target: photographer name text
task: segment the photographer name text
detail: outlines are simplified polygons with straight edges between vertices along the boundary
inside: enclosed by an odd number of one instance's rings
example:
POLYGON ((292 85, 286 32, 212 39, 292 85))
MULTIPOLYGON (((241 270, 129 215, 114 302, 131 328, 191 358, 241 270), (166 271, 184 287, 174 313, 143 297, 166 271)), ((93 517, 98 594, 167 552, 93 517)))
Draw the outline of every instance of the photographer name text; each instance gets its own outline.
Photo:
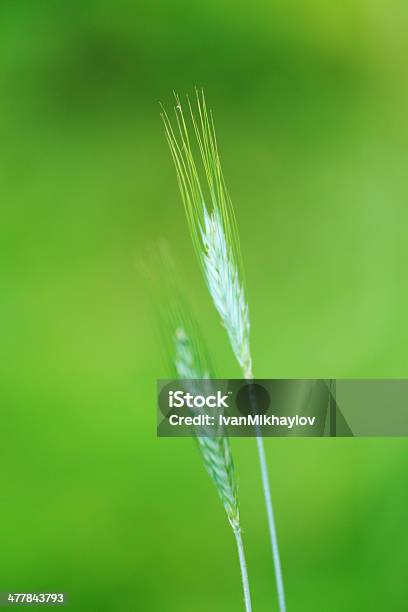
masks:
POLYGON ((302 416, 297 414, 292 416, 262 415, 233 416, 217 415, 217 417, 206 414, 202 414, 193 416, 183 416, 172 414, 169 418, 169 422, 171 426, 177 426, 211 427, 215 426, 224 427, 245 427, 252 426, 261 427, 259 426, 280 427, 290 429, 294 427, 314 427, 316 420, 316 416, 302 416))

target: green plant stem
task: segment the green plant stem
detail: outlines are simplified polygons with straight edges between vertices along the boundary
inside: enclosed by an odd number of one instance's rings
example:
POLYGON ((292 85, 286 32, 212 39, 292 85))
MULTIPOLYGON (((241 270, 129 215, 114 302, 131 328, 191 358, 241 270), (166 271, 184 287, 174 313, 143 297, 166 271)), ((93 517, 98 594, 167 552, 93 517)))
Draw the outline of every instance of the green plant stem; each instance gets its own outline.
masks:
MULTIPOLYGON (((258 453, 266 510, 273 558, 275 575, 278 598, 280 612, 286 612, 285 596, 281 564, 279 550, 278 541, 270 488, 268 469, 266 459, 263 439, 258 426, 256 436, 258 453)), ((252 369, 245 373, 245 378, 249 381, 253 379, 252 369)))
POLYGON ((276 527, 274 516, 272 501, 269 483, 268 471, 266 461, 263 439, 262 435, 257 435, 256 438, 263 486, 268 522, 271 544, 274 563, 275 574, 280 612, 285 612, 286 608, 282 573, 276 527))
POLYGON ((244 596, 245 608, 246 612, 251 612, 252 610, 250 591, 249 584, 247 569, 243 543, 241 531, 239 527, 233 529, 237 545, 238 552, 241 572, 243 589, 244 596))

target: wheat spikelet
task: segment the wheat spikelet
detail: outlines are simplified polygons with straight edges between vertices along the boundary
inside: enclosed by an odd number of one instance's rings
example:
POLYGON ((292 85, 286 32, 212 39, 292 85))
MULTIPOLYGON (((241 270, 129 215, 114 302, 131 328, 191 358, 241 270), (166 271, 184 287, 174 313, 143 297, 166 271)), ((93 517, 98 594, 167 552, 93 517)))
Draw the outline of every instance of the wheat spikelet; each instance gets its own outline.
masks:
MULTIPOLYGON (((240 565, 245 607, 246 612, 251 612, 252 608, 248 576, 243 541, 241 531, 236 478, 229 440, 226 435, 216 436, 205 436, 205 431, 195 428, 196 439, 200 450, 204 465, 214 484, 224 507, 235 537, 240 565)), ((197 341, 193 342, 182 327, 178 327, 175 334, 174 365, 179 378, 183 378, 194 392, 194 385, 199 392, 207 384, 211 384, 210 373, 207 367, 207 362, 203 356, 197 341)))
MULTIPOLYGON (((229 521, 234 530, 239 529, 240 525, 236 478, 229 440, 226 436, 209 437, 202 435, 204 432, 197 428, 195 430, 196 438, 203 460, 206 469, 215 484, 217 491, 226 511, 229 521)), ((189 386, 196 388, 196 392, 202 391, 202 380, 210 378, 209 372, 203 367, 199 354, 191 343, 184 329, 178 328, 175 334, 175 365, 178 377, 189 382, 189 386)))
POLYGON ((240 281, 238 268, 226 238, 221 217, 218 209, 214 209, 210 215, 205 207, 204 212, 204 225, 201 229, 203 248, 203 268, 208 288, 229 337, 231 346, 245 377, 252 378, 252 363, 250 349, 250 326, 249 313, 243 285, 240 281))
POLYGON ((179 98, 175 96, 177 104, 175 110, 178 129, 177 137, 166 113, 162 114, 166 135, 177 171, 178 181, 195 249, 202 268, 209 291, 229 337, 232 348, 245 377, 252 378, 252 365, 250 351, 250 319, 245 294, 240 246, 233 208, 223 177, 212 116, 207 111, 204 95, 196 92, 196 98, 198 119, 196 119, 191 105, 188 101, 195 140, 201 164, 197 166, 187 125, 179 98))
MULTIPOLYGON (((155 295, 156 310, 166 362, 174 378, 180 379, 180 386, 193 393, 205 394, 214 392, 212 378, 213 373, 210 356, 201 337, 200 331, 191 315, 177 279, 177 272, 167 246, 162 243, 156 251, 154 259, 159 262, 160 269, 159 278, 154 277, 154 283, 148 267, 144 267, 155 295), (166 298, 163 302, 163 291, 166 298)), ((236 477, 229 440, 223 429, 206 431, 203 427, 195 427, 193 432, 195 436, 204 465, 216 488, 225 510, 235 538, 238 553, 246 612, 251 612, 251 600, 243 541, 241 532, 236 477)))

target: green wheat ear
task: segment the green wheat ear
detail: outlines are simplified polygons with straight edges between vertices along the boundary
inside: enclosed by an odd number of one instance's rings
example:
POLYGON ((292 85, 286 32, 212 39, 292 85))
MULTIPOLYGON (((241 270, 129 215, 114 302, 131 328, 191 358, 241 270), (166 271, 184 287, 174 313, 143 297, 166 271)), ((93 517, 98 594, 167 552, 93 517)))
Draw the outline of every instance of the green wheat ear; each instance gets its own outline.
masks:
MULTIPOLYGON (((251 612, 251 601, 248 576, 241 530, 237 481, 228 435, 206 436, 204 431, 198 427, 193 430, 204 465, 214 484, 225 510, 236 540, 239 558, 246 612, 251 612)), ((173 365, 179 378, 187 382, 192 391, 202 392, 206 379, 210 383, 211 378, 215 378, 210 365, 199 338, 192 338, 193 331, 189 335, 185 329, 188 325, 188 320, 184 319, 183 323, 177 327, 174 333, 174 358, 173 365)))
MULTIPOLYGON (((155 309, 160 330, 161 343, 164 350, 165 362, 173 377, 181 380, 183 385, 194 393, 205 393, 211 384, 211 378, 215 378, 210 356, 206 349, 199 328, 190 313, 190 309, 180 288, 179 277, 170 252, 166 244, 162 242, 155 250, 153 259, 159 272, 152 275, 151 268, 143 266, 145 275, 148 279, 152 296, 152 305, 155 309)), ((206 431, 197 427, 193 431, 205 468, 212 480, 222 503, 233 531, 237 546, 241 572, 246 612, 251 612, 251 602, 248 577, 241 530, 237 480, 229 440, 224 430, 217 430, 218 435, 204 435, 206 431)))
MULTIPOLYGON (((214 437, 203 436, 199 428, 195 429, 196 438, 203 460, 206 469, 214 483, 220 498, 224 506, 229 521, 234 530, 240 529, 240 520, 237 489, 237 483, 229 439, 226 435, 214 437)), ((180 327, 175 332, 175 353, 174 360, 178 378, 191 381, 190 386, 197 386, 197 394, 202 387, 201 380, 213 378, 204 365, 199 353, 190 340, 184 329, 180 327)))
POLYGON ((209 291, 226 330, 233 350, 245 377, 252 378, 252 363, 250 349, 250 323, 248 307, 245 295, 244 278, 238 233, 233 207, 223 177, 212 115, 207 110, 204 95, 196 92, 197 119, 189 99, 188 102, 194 141, 190 137, 180 100, 177 95, 175 109, 177 128, 176 134, 166 113, 162 114, 166 135, 175 165, 180 189, 193 242, 209 291), (196 165, 195 158, 194 144, 197 151, 200 163, 196 165))

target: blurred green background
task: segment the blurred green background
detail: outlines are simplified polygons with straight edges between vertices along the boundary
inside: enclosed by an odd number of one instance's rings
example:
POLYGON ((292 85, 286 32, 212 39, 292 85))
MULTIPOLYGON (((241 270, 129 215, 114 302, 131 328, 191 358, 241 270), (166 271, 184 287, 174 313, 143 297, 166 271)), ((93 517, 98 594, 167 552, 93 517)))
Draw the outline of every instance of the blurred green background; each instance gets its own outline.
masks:
MULTIPOLYGON (((191 439, 155 439, 155 379, 167 376, 156 337, 154 317, 136 264, 159 238, 168 240, 222 377, 240 376, 196 265, 159 116, 159 101, 170 108, 173 88, 183 94, 203 85, 214 114, 227 182, 236 208, 248 281, 256 377, 403 377, 408 375, 407 208, 408 116, 407 52, 408 4, 398 1, 259 0, 252 4, 235 0, 177 1, 83 0, 60 1, 2 0, 0 11, 1 237, 1 406, 1 591, 68 591, 71 611, 232 612, 243 608, 234 542, 220 504, 191 439)), ((405 439, 307 440, 266 440, 289 611, 403 611, 408 609, 406 508, 408 503, 408 443, 405 439)), ((254 612, 277 610, 277 604, 254 440, 234 440, 254 612)))

